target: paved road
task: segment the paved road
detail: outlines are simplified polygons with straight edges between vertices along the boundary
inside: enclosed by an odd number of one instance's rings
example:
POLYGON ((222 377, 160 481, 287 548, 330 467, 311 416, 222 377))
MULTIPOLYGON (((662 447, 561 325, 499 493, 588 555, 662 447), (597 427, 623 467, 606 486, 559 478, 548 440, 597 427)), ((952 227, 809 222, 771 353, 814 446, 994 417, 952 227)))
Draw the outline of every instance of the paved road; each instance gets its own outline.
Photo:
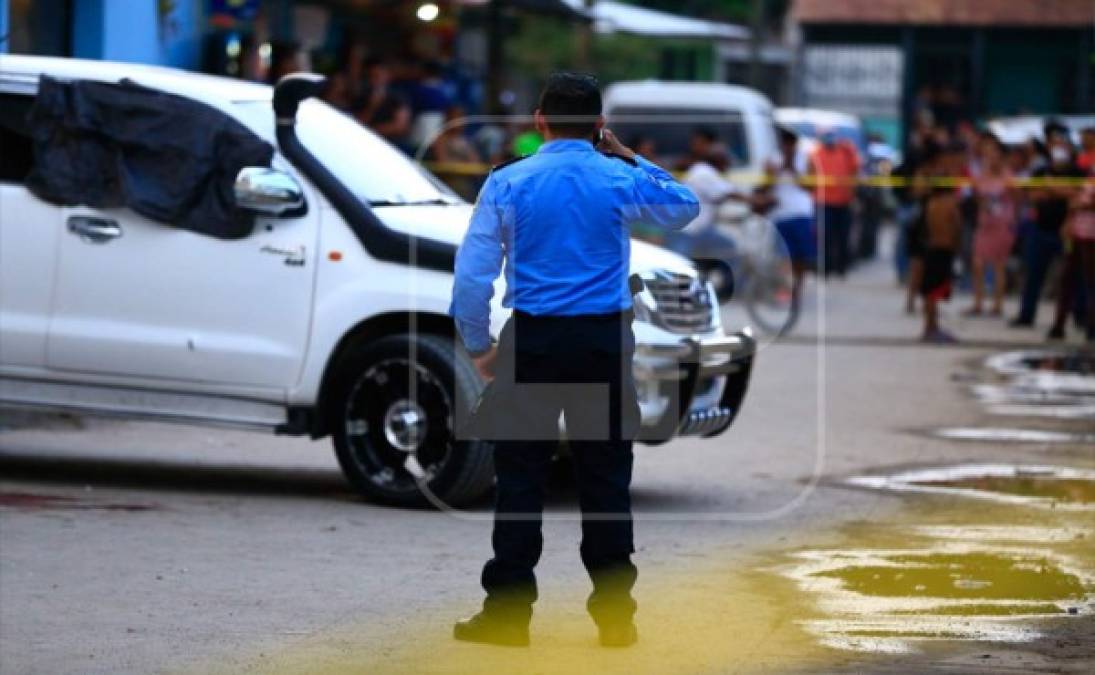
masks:
MULTIPOLYGON (((815 294, 795 337, 764 347, 745 409, 732 431, 714 440, 687 439, 639 450, 635 480, 642 643, 632 652, 607 654, 596 647, 581 605, 587 586, 578 560, 574 494, 563 482, 554 489, 541 574, 542 592, 531 651, 515 653, 454 644, 447 638, 452 620, 477 609, 477 573, 488 551, 489 527, 485 506, 461 515, 380 507, 359 501, 342 480, 328 444, 230 431, 94 420, 6 429, 0 435, 0 668, 6 673, 205 671, 234 672, 719 672, 760 670, 956 669, 1043 668, 1083 671, 1093 665, 1091 599, 1074 601, 1080 616, 1021 623, 1011 641, 903 641, 876 629, 862 630, 851 648, 809 621, 837 611, 825 584, 795 581, 795 560, 821 552, 907 545, 906 530, 959 523, 991 527, 1026 522, 1030 532, 1062 532, 1091 543, 1090 520, 1022 511, 998 512, 963 498, 918 497, 838 486, 843 477, 864 472, 975 461, 1095 466, 1091 443, 958 443, 927 434, 938 427, 1014 427, 1066 431, 1092 427, 1090 420, 1006 419, 991 415, 970 395, 967 383, 987 355, 1020 346, 1038 335, 1009 333, 998 322, 949 319, 966 343, 941 349, 916 343, 918 320, 901 314, 901 297, 881 264, 826 287, 823 300, 815 294)), ((1070 569, 1076 578, 1092 592, 1090 569, 1070 569)), ((1061 560, 1084 560, 1082 550, 1061 552, 1061 560)))

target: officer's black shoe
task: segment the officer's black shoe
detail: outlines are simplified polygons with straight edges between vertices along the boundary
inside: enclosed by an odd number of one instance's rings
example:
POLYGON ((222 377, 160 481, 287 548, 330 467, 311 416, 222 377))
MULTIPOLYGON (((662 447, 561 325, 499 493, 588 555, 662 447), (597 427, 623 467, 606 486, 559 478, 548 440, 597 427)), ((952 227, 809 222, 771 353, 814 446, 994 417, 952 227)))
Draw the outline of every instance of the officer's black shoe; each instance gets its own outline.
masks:
POLYGON ((1034 326, 1034 320, 1022 317, 1017 317, 1006 324, 1011 328, 1020 329, 1030 328, 1034 326))
POLYGON ((529 635, 529 627, 527 622, 516 621, 511 618, 495 615, 485 611, 477 614, 468 619, 457 622, 454 626, 453 636, 456 640, 490 645, 516 647, 526 647, 530 644, 529 635))
POLYGON ((634 645, 638 639, 637 627, 633 622, 608 623, 599 625, 599 639, 601 646, 612 648, 625 648, 634 645))

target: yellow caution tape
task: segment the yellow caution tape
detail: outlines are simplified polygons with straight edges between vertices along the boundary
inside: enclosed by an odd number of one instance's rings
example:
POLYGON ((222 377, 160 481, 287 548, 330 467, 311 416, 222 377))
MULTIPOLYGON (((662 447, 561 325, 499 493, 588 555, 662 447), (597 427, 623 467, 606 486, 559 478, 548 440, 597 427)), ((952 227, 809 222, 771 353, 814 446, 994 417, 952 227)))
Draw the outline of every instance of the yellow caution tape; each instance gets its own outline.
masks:
MULTIPOLYGON (((880 188, 901 188, 921 185, 926 188, 943 187, 964 187, 971 184, 971 178, 962 176, 931 177, 873 176, 859 176, 847 179, 812 175, 801 176, 799 183, 805 187, 862 186, 880 188)), ((425 162, 424 167, 441 177, 481 177, 489 174, 492 169, 490 165, 472 162, 425 162)), ((1078 188, 1095 179, 1087 177, 1015 177, 1008 182, 1014 187, 1027 189, 1038 188, 1078 188)), ((744 174, 732 173, 728 179, 734 183, 761 186, 773 184, 772 176, 765 174, 744 174)), ((684 175, 677 173, 678 178, 684 175)))

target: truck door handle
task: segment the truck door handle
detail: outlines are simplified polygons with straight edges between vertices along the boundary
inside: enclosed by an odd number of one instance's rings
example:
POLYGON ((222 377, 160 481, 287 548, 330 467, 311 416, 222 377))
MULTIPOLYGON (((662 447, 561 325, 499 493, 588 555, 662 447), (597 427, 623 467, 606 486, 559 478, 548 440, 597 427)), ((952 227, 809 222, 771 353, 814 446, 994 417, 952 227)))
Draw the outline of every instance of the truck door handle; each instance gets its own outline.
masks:
POLYGON ((102 244, 122 236, 122 230, 116 221, 110 219, 86 216, 72 216, 68 218, 68 230, 79 237, 87 243, 102 244))

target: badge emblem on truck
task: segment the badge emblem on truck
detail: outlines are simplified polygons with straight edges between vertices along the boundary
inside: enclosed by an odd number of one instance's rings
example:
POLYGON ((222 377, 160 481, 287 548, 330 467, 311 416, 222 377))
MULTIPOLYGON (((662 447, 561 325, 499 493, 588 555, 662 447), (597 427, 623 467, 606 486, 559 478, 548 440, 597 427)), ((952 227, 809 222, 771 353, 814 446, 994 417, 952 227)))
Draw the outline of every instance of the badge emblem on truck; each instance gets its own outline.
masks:
POLYGON ((306 248, 302 244, 295 249, 285 249, 276 247, 269 245, 265 245, 259 250, 262 253, 284 256, 284 262, 287 266, 302 267, 305 265, 306 257, 306 248))

